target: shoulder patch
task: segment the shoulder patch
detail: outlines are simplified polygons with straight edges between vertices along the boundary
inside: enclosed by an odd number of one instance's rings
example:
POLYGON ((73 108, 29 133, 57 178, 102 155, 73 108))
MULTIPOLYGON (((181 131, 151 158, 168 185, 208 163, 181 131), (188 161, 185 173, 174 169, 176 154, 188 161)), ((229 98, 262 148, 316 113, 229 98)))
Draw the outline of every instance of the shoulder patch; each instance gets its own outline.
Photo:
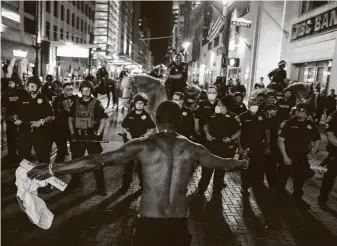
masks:
POLYGON ((307 127, 310 131, 312 128, 310 124, 308 124, 307 127))
POLYGON ((258 116, 258 120, 262 121, 263 119, 263 117, 262 116, 258 116))
POLYGON ((332 118, 332 116, 330 116, 327 118, 327 122, 330 122, 332 118))
POLYGON ((282 122, 280 126, 280 128, 284 128, 285 124, 285 122, 282 122))

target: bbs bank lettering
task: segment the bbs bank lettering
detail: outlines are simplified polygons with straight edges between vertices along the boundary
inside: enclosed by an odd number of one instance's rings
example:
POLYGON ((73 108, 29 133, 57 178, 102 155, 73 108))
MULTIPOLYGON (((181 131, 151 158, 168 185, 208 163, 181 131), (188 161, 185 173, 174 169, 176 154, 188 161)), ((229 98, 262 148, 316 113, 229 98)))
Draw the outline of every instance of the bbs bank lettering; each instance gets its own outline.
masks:
POLYGON ((310 36, 327 32, 337 29, 337 7, 333 9, 310 18, 306 20, 292 25, 292 31, 291 40, 296 40, 310 36))

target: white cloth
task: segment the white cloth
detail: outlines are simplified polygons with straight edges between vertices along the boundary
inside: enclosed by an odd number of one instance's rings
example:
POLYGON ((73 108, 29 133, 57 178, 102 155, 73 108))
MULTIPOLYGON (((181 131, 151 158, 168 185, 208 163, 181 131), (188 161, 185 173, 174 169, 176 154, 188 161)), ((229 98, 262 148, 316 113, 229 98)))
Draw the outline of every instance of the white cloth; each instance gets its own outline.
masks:
POLYGON ((28 216, 31 222, 44 229, 49 229, 52 223, 54 216, 54 214, 47 208, 46 204, 42 199, 38 197, 37 188, 46 186, 48 182, 44 181, 32 180, 27 177, 27 171, 21 166, 16 169, 16 181, 15 183, 18 189, 17 194, 17 198, 21 208, 28 216))

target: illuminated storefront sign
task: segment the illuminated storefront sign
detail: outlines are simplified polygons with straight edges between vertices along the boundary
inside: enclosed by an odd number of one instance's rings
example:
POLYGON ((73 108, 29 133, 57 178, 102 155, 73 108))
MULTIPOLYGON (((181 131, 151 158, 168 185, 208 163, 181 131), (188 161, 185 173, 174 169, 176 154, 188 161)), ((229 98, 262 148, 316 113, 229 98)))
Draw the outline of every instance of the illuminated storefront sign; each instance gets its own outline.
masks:
POLYGON ((77 45, 64 45, 66 46, 57 47, 57 56, 64 57, 68 57, 85 58, 89 58, 89 49, 76 46, 77 45))
POLYGON ((331 31, 337 29, 337 7, 333 9, 320 14, 303 21, 292 25, 292 30, 291 39, 292 41, 300 39, 318 34, 320 34, 331 31))
POLYGON ((20 50, 13 50, 13 56, 24 58, 26 58, 28 51, 23 51, 19 49, 20 50))

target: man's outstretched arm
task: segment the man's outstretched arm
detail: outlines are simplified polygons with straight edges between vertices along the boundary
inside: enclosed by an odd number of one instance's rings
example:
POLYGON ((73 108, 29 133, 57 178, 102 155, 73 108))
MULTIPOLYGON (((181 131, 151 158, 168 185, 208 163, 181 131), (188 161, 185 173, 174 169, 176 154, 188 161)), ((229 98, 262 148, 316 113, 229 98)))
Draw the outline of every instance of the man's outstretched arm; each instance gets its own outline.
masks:
MULTIPOLYGON (((134 139, 125 144, 120 148, 116 150, 98 155, 90 155, 72 160, 67 162, 54 164, 51 170, 54 175, 60 174, 83 173, 92 171, 96 170, 102 166, 117 164, 121 164, 122 165, 128 163, 136 158, 138 153, 143 147, 140 142, 143 140, 138 139, 134 139)), ((49 168, 49 166, 44 165, 38 166, 30 171, 27 175, 31 179, 35 178, 41 180, 43 180, 50 177, 51 175, 49 168)))
POLYGON ((231 158, 222 158, 212 154, 203 146, 199 144, 198 143, 196 153, 198 161, 198 163, 204 167, 209 168, 224 169, 226 171, 235 171, 248 168, 248 161, 244 159, 245 160, 238 160, 231 158))

